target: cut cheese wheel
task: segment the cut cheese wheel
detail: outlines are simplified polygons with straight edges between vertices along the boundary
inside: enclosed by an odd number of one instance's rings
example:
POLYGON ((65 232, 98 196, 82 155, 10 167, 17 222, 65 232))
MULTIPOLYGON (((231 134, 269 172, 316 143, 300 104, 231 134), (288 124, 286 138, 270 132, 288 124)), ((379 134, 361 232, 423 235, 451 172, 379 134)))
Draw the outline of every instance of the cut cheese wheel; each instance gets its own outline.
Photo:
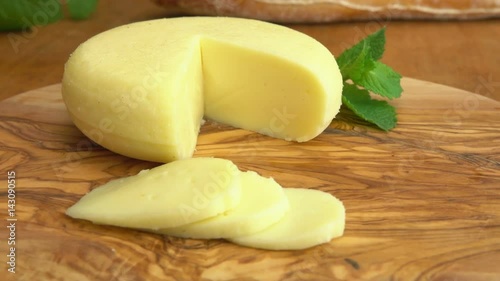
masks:
POLYGON ((229 239, 231 242, 250 247, 274 250, 288 250, 303 249, 328 242, 333 238, 341 236, 343 234, 345 223, 345 209, 341 201, 329 194, 318 190, 294 188, 285 188, 284 190, 290 204, 290 209, 279 222, 262 231, 246 236, 229 239))
POLYGON ((114 180, 93 190, 82 198, 74 205, 67 210, 67 215, 75 218, 89 220, 95 223, 134 228, 156 229, 179 226, 212 217, 227 211, 235 207, 239 204, 241 196, 240 171, 231 161, 217 158, 191 158, 170 163, 148 170, 144 170, 135 176, 114 180))
POLYGON ((336 61, 327 48, 309 36, 282 26, 254 20, 230 18, 200 17, 185 17, 141 22, 123 26, 102 33, 88 40, 77 48, 66 64, 62 85, 63 98, 73 121, 82 132, 97 143, 113 151, 130 157, 159 162, 167 162, 192 156, 203 115, 210 119, 237 127, 288 140, 306 141, 315 137, 325 129, 338 112, 341 102, 342 80, 336 61))
POLYGON ((241 184, 242 192, 240 204, 235 208, 215 217, 175 228, 162 229, 156 232, 174 236, 190 238, 229 238, 251 234, 262 230, 279 221, 287 212, 289 207, 288 200, 281 186, 272 179, 263 177, 254 172, 250 171, 241 173, 241 184))

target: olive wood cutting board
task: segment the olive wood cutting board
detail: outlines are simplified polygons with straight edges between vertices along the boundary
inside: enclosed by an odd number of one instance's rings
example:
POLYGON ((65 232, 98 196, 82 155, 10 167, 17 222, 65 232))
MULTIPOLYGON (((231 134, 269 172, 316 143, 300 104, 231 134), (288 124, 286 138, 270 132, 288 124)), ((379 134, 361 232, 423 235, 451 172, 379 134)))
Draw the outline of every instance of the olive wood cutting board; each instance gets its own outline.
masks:
POLYGON ((265 176, 274 177, 282 186, 312 188, 332 193, 344 202, 347 212, 345 236, 323 245, 301 251, 269 251, 241 247, 222 240, 196 240, 182 239, 115 227, 97 225, 65 216, 64 211, 90 190, 115 178, 136 174, 142 169, 154 167, 159 164, 126 158, 108 151, 90 142, 70 121, 61 98, 59 84, 27 92, 0 102, 0 165, 2 225, 0 238, 1 264, 0 280, 296 280, 438 280, 442 281, 485 280, 500 280, 500 103, 472 93, 423 81, 405 78, 403 82, 404 93, 402 98, 392 102, 398 109, 399 126, 388 134, 369 126, 344 110, 320 136, 306 143, 293 143, 210 122, 202 127, 195 156, 212 156, 231 159, 243 170, 254 170, 265 176), (15 233, 16 273, 9 273, 7 263, 9 228, 7 209, 7 171, 16 172, 15 233))

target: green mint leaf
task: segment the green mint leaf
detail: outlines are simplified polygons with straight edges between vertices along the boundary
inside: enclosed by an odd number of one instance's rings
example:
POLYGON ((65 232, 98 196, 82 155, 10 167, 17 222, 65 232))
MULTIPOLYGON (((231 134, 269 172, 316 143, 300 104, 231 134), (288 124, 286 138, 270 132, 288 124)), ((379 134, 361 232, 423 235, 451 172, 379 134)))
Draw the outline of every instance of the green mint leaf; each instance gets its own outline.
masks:
POLYGON ((390 67, 380 62, 374 62, 374 67, 366 71, 359 77, 351 77, 352 81, 356 84, 363 87, 368 90, 374 93, 387 98, 391 99, 400 97, 403 90, 400 83, 401 75, 397 73, 390 67))
POLYGON ((375 67, 373 63, 381 58, 385 49, 385 27, 380 30, 370 35, 352 47, 346 50, 337 58, 337 62, 341 71, 341 73, 345 81, 349 79, 357 79, 365 72, 375 67))
POLYGON ((397 73, 390 67, 377 61, 381 59, 385 50, 385 27, 380 30, 368 36, 352 47, 346 50, 336 59, 344 82, 344 87, 342 95, 343 103, 359 117, 373 124, 386 131, 390 130, 396 126, 397 121, 395 109, 390 104, 385 101, 371 99, 370 92, 391 99, 400 97, 402 92, 401 81, 401 75, 397 73))
POLYGON ((359 89, 356 85, 345 83, 344 84, 342 99, 343 103, 358 116, 367 121, 374 124, 383 130, 388 131, 394 128, 397 122, 396 112, 393 106, 392 106, 385 101, 377 100, 372 99, 368 91, 364 89, 359 89))
POLYGON ((369 46, 366 41, 362 41, 351 48, 345 51, 338 57, 337 62, 339 66, 340 71, 344 81, 350 79, 357 80, 362 79, 364 72, 368 69, 374 68, 374 62, 370 55, 371 51, 369 46))
POLYGON ((66 0, 67 5, 72 19, 80 20, 88 18, 94 11, 96 8, 98 0, 66 0))
POLYGON ((35 25, 43 25, 52 23, 62 18, 62 12, 58 1, 54 1, 49 3, 45 0, 0 0, 0 30, 16 30, 27 29, 35 25))
POLYGON ((376 61, 381 59, 385 50, 385 45, 386 41, 385 32, 386 28, 384 26, 383 28, 376 32, 366 37, 363 41, 366 41, 369 46, 370 46, 370 50, 371 58, 376 61))
MULTIPOLYGON (((34 26, 41 26, 55 22, 63 18, 63 5, 61 1, 55 0, 0 0, 0 31, 13 30, 26 30, 34 26)), ((66 0, 65 2, 72 19, 84 19, 90 16, 96 7, 98 0, 66 0)))

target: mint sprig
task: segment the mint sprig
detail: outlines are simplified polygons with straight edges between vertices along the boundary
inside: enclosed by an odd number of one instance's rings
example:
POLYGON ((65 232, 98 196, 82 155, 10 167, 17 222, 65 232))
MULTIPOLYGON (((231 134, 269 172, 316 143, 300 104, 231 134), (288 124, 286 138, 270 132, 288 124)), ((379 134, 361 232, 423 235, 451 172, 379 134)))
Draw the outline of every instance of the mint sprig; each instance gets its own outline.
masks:
POLYGON ((382 57, 385 50, 385 27, 380 30, 370 35, 352 47, 344 51, 337 59, 338 64, 343 78, 344 87, 342 95, 343 103, 359 117, 369 122, 374 124, 383 130, 388 131, 392 129, 396 126, 397 122, 396 112, 395 108, 386 101, 382 100, 374 99, 370 96, 370 92, 379 96, 390 99, 399 98, 403 90, 401 86, 401 75, 388 66, 379 61, 382 57))

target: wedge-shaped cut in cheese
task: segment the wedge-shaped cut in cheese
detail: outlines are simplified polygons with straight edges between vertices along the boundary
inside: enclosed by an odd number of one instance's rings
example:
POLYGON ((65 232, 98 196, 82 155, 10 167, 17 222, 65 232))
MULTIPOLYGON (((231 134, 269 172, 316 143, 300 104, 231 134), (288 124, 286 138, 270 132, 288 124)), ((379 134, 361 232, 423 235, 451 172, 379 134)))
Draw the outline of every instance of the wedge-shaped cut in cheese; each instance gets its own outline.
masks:
POLYGON ((190 238, 228 238, 247 235, 260 231, 279 221, 287 212, 289 207, 288 200, 281 186, 272 179, 263 177, 254 172, 250 171, 241 173, 241 184, 242 192, 240 204, 235 208, 217 216, 212 218, 175 228, 162 229, 157 232, 174 236, 190 238))
POLYGON ((248 19, 204 17, 185 17, 141 22, 123 26, 102 33, 90 39, 77 48, 66 64, 63 80, 63 97, 72 120, 83 133, 99 144, 117 153, 140 159, 162 162, 167 162, 192 156, 203 115, 219 122, 288 140, 306 141, 315 137, 325 129, 338 112, 341 101, 342 79, 334 57, 324 46, 309 36, 282 26, 248 19))
POLYGON ((93 190, 80 199, 77 203, 67 210, 67 215, 75 218, 89 220, 95 223, 134 228, 156 229, 180 226, 221 214, 235 207, 239 204, 241 197, 240 172, 231 161, 217 158, 191 158, 170 163, 149 170, 145 170, 134 176, 115 180, 93 190))
POLYGON ((277 223, 262 231, 250 235, 229 239, 234 243, 250 247, 275 250, 284 250, 305 249, 320 244, 328 242, 333 238, 341 236, 343 234, 345 223, 345 209, 341 201, 327 193, 312 189, 284 188, 290 204, 290 209, 282 219, 277 223))

